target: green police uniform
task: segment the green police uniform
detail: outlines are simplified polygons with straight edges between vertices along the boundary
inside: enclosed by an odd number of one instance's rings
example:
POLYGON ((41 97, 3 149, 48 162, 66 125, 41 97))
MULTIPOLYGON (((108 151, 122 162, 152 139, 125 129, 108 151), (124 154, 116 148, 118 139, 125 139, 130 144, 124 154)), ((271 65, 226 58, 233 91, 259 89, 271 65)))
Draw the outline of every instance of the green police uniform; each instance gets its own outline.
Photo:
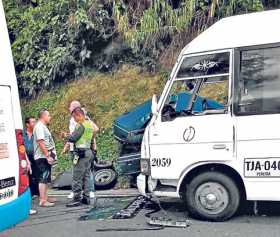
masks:
MULTIPOLYGON (((85 120, 82 124, 77 124, 77 125, 74 131, 68 138, 68 142, 73 142, 75 147, 74 152, 75 156, 74 160, 76 160, 73 167, 73 177, 72 190, 74 194, 74 202, 80 202, 82 190, 83 192, 83 197, 82 202, 84 201, 89 203, 89 196, 90 188, 89 190, 90 172, 91 162, 93 155, 91 148, 92 140, 94 132, 93 126, 90 121, 85 120)), ((73 204, 72 202, 72 206, 74 206, 73 204)))

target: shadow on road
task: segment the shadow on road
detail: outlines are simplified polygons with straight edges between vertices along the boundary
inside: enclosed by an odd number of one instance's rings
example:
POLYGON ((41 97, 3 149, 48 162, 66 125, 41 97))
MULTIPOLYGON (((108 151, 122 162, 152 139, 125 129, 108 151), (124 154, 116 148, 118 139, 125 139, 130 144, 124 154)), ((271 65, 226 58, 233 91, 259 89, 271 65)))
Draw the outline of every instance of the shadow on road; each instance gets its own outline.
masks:
MULTIPOLYGON (((242 202, 238 211, 235 216, 235 218, 247 216, 252 216, 273 217, 280 217, 280 202, 264 201, 260 201, 255 204, 253 201, 244 201, 246 202, 242 202)), ((159 213, 161 214, 170 215, 179 217, 183 218, 184 217, 188 217, 188 212, 185 205, 182 201, 164 200, 161 201, 161 206, 163 210, 159 213)))

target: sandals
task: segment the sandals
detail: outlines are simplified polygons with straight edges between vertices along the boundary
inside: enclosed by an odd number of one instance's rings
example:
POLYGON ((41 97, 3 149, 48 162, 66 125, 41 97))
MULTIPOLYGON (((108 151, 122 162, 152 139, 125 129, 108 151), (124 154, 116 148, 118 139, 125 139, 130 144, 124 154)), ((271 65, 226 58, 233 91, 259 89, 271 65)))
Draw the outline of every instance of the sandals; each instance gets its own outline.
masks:
POLYGON ((56 198, 53 198, 49 197, 48 196, 47 201, 51 203, 55 203, 57 201, 56 198))
POLYGON ((40 201, 39 206, 42 207, 51 207, 55 206, 55 203, 52 203, 48 201, 40 201))

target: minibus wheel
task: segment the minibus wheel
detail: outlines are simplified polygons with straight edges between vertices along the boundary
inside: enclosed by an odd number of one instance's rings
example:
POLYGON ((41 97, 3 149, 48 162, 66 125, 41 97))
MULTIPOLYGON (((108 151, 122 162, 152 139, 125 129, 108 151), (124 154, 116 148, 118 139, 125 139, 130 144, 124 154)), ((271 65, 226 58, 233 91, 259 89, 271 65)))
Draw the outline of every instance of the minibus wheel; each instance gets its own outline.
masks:
POLYGON ((238 209, 240 201, 240 195, 239 190, 234 181, 228 176, 218 172, 204 172, 195 177, 188 183, 186 187, 185 200, 189 211, 191 215, 200 219, 215 221, 224 221, 232 217, 238 209))

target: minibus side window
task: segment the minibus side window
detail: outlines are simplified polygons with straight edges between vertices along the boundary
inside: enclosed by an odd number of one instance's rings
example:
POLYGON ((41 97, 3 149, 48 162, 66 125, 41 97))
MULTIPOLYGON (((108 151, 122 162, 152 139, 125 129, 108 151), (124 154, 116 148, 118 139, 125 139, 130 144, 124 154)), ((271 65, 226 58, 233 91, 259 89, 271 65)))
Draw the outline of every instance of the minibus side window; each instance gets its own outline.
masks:
POLYGON ((280 113, 280 47, 274 48, 257 49, 241 51, 240 56, 240 70, 239 79, 237 87, 237 101, 235 105, 235 113, 238 115, 253 115, 275 113, 280 113))

